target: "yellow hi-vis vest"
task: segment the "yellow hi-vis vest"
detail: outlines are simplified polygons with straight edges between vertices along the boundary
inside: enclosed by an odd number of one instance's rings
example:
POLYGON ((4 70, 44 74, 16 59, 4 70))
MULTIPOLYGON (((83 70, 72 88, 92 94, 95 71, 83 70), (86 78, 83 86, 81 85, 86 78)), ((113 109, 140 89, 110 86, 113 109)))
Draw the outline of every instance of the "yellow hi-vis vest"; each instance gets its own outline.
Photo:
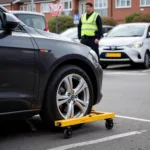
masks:
POLYGON ((93 13, 88 19, 87 21, 86 18, 86 13, 82 15, 81 20, 82 24, 81 31, 81 36, 85 36, 83 35, 90 36, 95 36, 95 31, 99 30, 98 29, 97 24, 96 26, 96 21, 97 17, 99 14, 95 12, 93 12, 93 13))

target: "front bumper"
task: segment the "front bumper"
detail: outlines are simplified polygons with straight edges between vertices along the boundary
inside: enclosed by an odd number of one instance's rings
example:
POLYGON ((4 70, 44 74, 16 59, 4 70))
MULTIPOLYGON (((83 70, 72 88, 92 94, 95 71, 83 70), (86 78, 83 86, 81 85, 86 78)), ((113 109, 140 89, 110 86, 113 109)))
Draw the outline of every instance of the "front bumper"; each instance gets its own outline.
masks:
POLYGON ((102 93, 102 86, 103 76, 103 72, 101 66, 100 67, 99 62, 96 68, 95 67, 96 74, 97 88, 97 97, 95 101, 94 105, 99 103, 101 100, 103 96, 102 93))
POLYGON ((99 64, 91 54, 90 54, 88 58, 89 58, 93 65, 92 66, 93 71, 95 76, 95 85, 97 88, 94 87, 94 90, 97 90, 93 92, 97 93, 95 95, 94 104, 92 105, 98 104, 101 100, 103 95, 102 94, 102 87, 103 75, 103 71, 100 65, 99 64))
POLYGON ((110 50, 105 47, 102 47, 98 50, 100 50, 100 62, 109 64, 113 63, 118 64, 135 63, 140 63, 144 62, 144 57, 142 48, 137 49, 131 48, 129 48, 126 46, 122 47, 119 48, 122 50, 110 50), (106 54, 108 53, 120 53, 121 55, 121 57, 107 57, 106 54))

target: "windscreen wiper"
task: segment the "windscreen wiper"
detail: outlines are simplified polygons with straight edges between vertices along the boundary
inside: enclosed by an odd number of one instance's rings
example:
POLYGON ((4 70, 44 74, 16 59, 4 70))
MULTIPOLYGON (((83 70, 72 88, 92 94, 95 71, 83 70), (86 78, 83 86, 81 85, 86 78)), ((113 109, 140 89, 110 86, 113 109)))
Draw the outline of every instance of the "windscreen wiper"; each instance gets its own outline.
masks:
POLYGON ((128 36, 112 36, 115 37, 130 37, 128 36))
POLYGON ((132 37, 140 37, 142 35, 132 35, 132 37))

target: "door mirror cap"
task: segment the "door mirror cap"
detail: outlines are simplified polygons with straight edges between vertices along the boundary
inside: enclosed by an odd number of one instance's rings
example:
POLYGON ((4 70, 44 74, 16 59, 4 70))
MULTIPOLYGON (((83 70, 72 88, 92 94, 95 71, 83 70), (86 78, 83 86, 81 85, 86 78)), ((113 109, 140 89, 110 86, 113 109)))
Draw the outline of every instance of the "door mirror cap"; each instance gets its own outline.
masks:
POLYGON ((104 33, 103 36, 106 37, 108 33, 104 33))
POLYGON ((6 31, 14 31, 12 30, 16 29, 20 22, 13 14, 9 13, 4 13, 4 27, 6 31))

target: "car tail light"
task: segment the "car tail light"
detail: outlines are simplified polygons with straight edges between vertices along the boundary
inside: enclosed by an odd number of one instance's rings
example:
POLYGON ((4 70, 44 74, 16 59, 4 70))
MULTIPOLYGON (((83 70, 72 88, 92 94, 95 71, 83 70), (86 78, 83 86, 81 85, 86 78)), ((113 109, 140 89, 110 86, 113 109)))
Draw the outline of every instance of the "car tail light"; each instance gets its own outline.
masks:
POLYGON ((45 30, 47 32, 49 32, 49 28, 48 25, 46 25, 45 30))

